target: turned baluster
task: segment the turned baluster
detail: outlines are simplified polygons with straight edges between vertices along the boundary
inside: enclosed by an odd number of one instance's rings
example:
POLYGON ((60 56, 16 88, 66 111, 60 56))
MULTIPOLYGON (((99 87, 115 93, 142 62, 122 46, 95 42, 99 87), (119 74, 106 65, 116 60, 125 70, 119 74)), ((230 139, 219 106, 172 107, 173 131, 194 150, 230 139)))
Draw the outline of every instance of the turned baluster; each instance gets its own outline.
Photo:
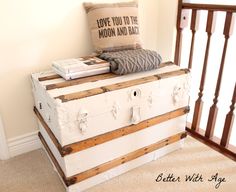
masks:
POLYGON ((195 38, 195 34, 199 27, 199 21, 200 15, 200 11, 198 11, 194 9, 193 11, 192 9, 191 24, 190 28, 192 32, 191 49, 190 47, 189 61, 188 68, 191 69, 192 67, 192 63, 194 50, 195 38))
POLYGON ((236 85, 235 83, 234 91, 232 99, 232 103, 230 107, 230 111, 229 112, 226 116, 224 127, 223 131, 220 145, 224 147, 228 147, 231 133, 233 125, 234 119, 234 113, 236 98, 236 85))
POLYGON ((177 31, 176 39, 175 52, 175 56, 174 61, 176 65, 180 65, 181 58, 182 42, 182 33, 183 29, 187 27, 188 25, 189 14, 189 10, 185 9, 182 9, 182 0, 179 0, 178 5, 177 21, 176 25, 177 31))
POLYGON ((232 25, 232 12, 227 12, 225 21, 224 30, 225 41, 223 50, 221 62, 218 77, 215 92, 213 101, 213 105, 210 108, 208 119, 207 126, 206 130, 205 135, 207 138, 211 138, 213 136, 215 127, 216 119, 218 112, 218 106, 217 108, 218 99, 220 91, 221 83, 223 74, 225 59, 227 50, 228 42, 229 39, 232 33, 233 26, 232 25))
POLYGON ((216 16, 214 12, 212 11, 208 11, 207 23, 206 30, 208 36, 207 41, 205 53, 204 62, 202 72, 201 79, 198 96, 199 96, 195 103, 194 113, 193 118, 192 126, 191 128, 196 131, 198 131, 199 130, 201 117, 203 104, 202 98, 203 96, 203 92, 205 84, 205 80, 207 71, 207 66, 208 62, 209 52, 211 40, 212 33, 214 32, 215 28, 215 20, 216 16))

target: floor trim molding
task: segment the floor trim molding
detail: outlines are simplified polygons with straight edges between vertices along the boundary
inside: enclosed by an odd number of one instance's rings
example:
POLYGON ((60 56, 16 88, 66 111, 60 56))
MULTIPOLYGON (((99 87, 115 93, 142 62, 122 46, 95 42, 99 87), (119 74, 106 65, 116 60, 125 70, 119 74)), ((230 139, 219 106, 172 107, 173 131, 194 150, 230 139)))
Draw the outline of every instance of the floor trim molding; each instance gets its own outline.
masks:
POLYGON ((34 132, 20 136, 13 138, 8 140, 9 156, 12 157, 13 157, 32 151, 41 148, 41 144, 39 139, 38 136, 38 131, 36 131, 34 132))
POLYGON ((5 160, 9 159, 9 155, 8 146, 7 142, 4 128, 3 123, 1 116, 0 117, 0 160, 5 160))

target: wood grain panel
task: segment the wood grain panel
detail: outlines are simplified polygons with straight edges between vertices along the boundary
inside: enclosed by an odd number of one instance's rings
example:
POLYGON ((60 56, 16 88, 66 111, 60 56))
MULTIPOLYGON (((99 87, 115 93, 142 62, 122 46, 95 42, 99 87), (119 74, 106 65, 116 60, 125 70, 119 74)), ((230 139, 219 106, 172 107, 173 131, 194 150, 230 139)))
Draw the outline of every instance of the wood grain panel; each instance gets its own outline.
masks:
POLYGON ((94 176, 104 172, 118 166, 133 160, 140 157, 144 155, 152 152, 156 150, 176 142, 186 137, 186 132, 182 132, 182 133, 177 134, 162 140, 150 145, 137 150, 115 159, 108 162, 100 165, 88 170, 78 174, 69 178, 68 179, 68 180, 72 180, 76 183, 80 182, 94 176))
POLYGON ((159 141, 155 143, 142 148, 115 159, 107 162, 98 166, 70 177, 66 178, 59 164, 49 148, 42 135, 39 132, 39 137, 46 150, 59 173, 63 180, 66 186, 69 186, 75 184, 104 172, 109 170, 113 168, 128 162, 159 149, 176 142, 179 141, 187 136, 186 132, 182 132, 182 133, 177 134, 164 139, 159 141))
POLYGON ((95 82, 101 80, 103 80, 113 78, 118 76, 118 75, 111 73, 107 73, 105 74, 97 75, 81 78, 76 79, 72 80, 70 80, 58 83, 50 84, 46 86, 46 90, 50 90, 55 89, 67 87, 77 85, 84 84, 82 83, 95 82))
MULTIPOLYGON (((78 85, 85 83, 94 82, 101 80, 102 80, 118 77, 120 76, 113 73, 104 73, 106 74, 102 74, 91 76, 80 78, 75 79, 71 80, 67 80, 63 82, 50 84, 46 85, 46 90, 50 90, 55 89, 67 87, 71 86, 78 85)), ((170 65, 174 65, 173 62, 168 61, 168 62, 161 63, 159 66, 159 68, 162 68, 170 65)), ((50 80, 50 78, 54 78, 49 76, 48 77, 44 77, 40 80, 50 80)), ((58 75, 54 76, 57 77, 57 76, 58 75)))
POLYGON ((41 143, 42 143, 50 158, 53 163, 53 164, 57 170, 62 179, 66 186, 68 186, 74 183, 76 180, 73 181, 73 179, 68 180, 65 175, 63 171, 58 162, 51 151, 46 142, 41 133, 40 132, 38 134, 40 141, 41 139, 41 143))
POLYGON ((106 142, 137 132, 148 128, 166 121, 179 117, 188 113, 189 111, 189 107, 184 107, 168 113, 146 120, 136 125, 132 125, 121 128, 104 134, 100 135, 84 140, 80 142, 74 143, 67 146, 65 146, 62 148, 66 150, 64 151, 72 151, 69 153, 74 153, 106 142), (69 148, 72 150, 67 150, 65 149, 69 148))
POLYGON ((93 96, 104 93, 107 91, 102 88, 104 87, 99 87, 101 88, 96 88, 84 91, 72 93, 71 94, 63 95, 56 97, 55 98, 55 99, 59 99, 63 102, 66 102, 70 101, 84 98, 88 97, 93 96))
POLYGON ((38 78, 39 81, 44 81, 56 79, 61 78, 63 78, 59 75, 56 74, 52 75, 41 77, 38 78))
POLYGON ((126 88, 133 86, 139 85, 155 81, 162 79, 168 78, 189 73, 189 70, 187 69, 179 69, 181 70, 177 70, 165 73, 159 74, 154 75, 127 81, 110 85, 92 89, 78 92, 73 93, 59 96, 57 97, 55 97, 55 99, 59 99, 63 102, 66 102, 74 100, 81 99, 87 97, 93 96, 107 92, 112 91, 118 90, 126 88))
POLYGON ((47 124, 44 120, 43 118, 36 107, 33 108, 35 109, 33 109, 36 115, 42 126, 43 126, 51 140, 52 140, 55 146, 61 154, 62 156, 62 148, 61 144, 60 144, 55 136, 47 124))

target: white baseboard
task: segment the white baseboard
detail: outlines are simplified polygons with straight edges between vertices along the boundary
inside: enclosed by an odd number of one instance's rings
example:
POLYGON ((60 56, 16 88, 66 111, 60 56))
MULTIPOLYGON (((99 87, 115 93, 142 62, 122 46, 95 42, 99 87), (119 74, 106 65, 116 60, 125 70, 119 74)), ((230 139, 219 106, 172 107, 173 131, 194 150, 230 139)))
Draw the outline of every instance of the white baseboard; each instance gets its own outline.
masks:
POLYGON ((7 142, 4 128, 3 123, 1 116, 0 117, 0 160, 5 160, 9 159, 9 155, 8 146, 7 142))
POLYGON ((41 148, 41 143, 38 137, 38 131, 35 131, 35 132, 27 134, 17 137, 13 138, 8 140, 8 144, 9 152, 10 157, 12 157, 26 153, 37 149, 41 148))

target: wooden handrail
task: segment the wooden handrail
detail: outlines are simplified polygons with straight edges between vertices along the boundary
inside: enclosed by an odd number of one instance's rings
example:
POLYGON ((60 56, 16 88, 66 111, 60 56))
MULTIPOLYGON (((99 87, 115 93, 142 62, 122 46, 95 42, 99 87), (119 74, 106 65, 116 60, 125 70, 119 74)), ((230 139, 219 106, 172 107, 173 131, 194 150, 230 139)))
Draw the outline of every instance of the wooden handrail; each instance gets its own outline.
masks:
POLYGON ((182 3, 182 9, 190 9, 205 10, 218 11, 235 12, 236 12, 236 6, 232 5, 224 5, 208 4, 202 4, 186 3, 182 3))
MULTIPOLYGON (((232 99, 232 103, 230 107, 230 111, 226 115, 222 136, 221 138, 217 138, 214 136, 214 132, 218 111, 218 107, 217 105, 221 87, 226 56, 227 52, 228 42, 233 32, 234 25, 235 19, 236 5, 227 5, 205 4, 183 3, 183 1, 179 0, 177 26, 176 50, 175 51, 175 62, 179 65, 181 58, 181 53, 182 36, 182 30, 185 28, 189 28, 189 23, 185 22, 183 18, 189 17, 183 14, 191 10, 192 12, 190 25, 190 29, 192 34, 191 47, 190 45, 188 67, 190 69, 192 68, 194 51, 194 43, 196 38, 198 38, 194 36, 198 29, 198 25, 199 13, 202 10, 206 10, 208 14, 206 25, 207 40, 203 65, 202 70, 200 83, 198 97, 195 102, 193 119, 191 123, 186 128, 187 132, 193 137, 210 146, 214 149, 231 158, 236 161, 236 146, 233 146, 229 143, 233 127, 234 119, 234 113, 236 97, 236 87, 235 85, 232 99), (209 114, 207 122, 206 130, 204 131, 200 128, 201 118, 203 106, 203 96, 205 87, 205 83, 207 79, 208 57, 211 57, 210 52, 210 46, 212 34, 214 33, 216 15, 218 11, 226 12, 226 15, 223 33, 224 35, 224 45, 218 75, 216 82, 216 86, 212 106, 210 107, 209 114), (185 24, 181 26, 181 22, 185 24)), ((236 63, 232 63, 233 65, 236 63)))

